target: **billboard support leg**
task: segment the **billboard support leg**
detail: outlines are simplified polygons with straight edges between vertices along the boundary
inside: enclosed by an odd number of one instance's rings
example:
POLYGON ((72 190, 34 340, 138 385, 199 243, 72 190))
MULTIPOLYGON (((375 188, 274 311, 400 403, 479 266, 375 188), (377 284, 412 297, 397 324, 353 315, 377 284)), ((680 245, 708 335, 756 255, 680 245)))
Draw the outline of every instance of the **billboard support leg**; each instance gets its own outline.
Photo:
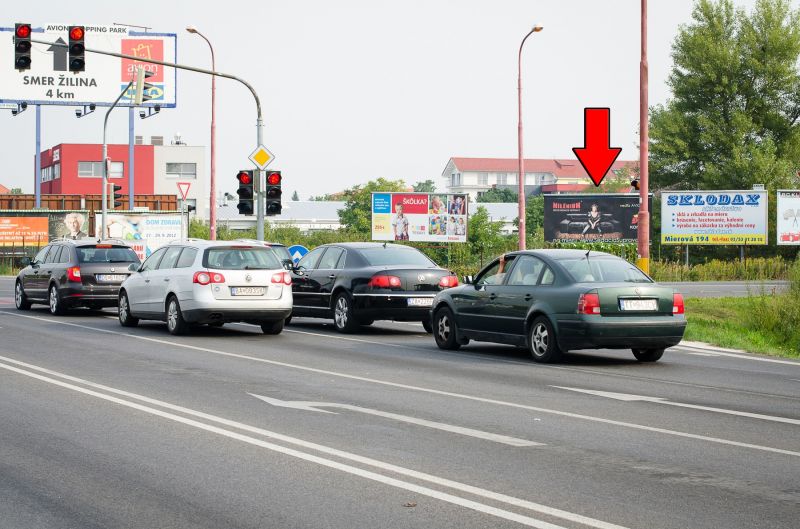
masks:
POLYGON ((40 156, 41 148, 41 105, 37 104, 36 106, 35 143, 36 152, 35 157, 35 208, 41 208, 41 154, 40 156))
POLYGON ((129 109, 129 161, 128 168, 129 172, 128 195, 128 209, 132 211, 134 208, 134 185, 135 169, 134 146, 135 142, 134 129, 135 125, 134 108, 132 105, 129 109))

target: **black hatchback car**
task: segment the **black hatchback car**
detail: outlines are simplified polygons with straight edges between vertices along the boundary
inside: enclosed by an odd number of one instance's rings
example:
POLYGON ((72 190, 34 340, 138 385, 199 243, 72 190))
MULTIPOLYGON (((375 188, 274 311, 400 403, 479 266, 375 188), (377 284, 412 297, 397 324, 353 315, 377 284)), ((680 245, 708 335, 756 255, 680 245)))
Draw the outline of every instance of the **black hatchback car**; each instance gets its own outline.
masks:
POLYGON ((376 243, 340 243, 319 246, 304 256, 293 270, 293 316, 332 318, 336 329, 341 332, 353 332, 361 325, 370 325, 376 320, 414 321, 421 322, 427 331, 431 332, 429 311, 435 295, 444 289, 458 285, 458 280, 451 272, 440 267, 417 249, 403 245, 376 243))
POLYGON ((23 259, 24 268, 19 272, 15 284, 15 303, 18 310, 28 310, 32 303, 46 304, 54 315, 62 314, 69 308, 82 306, 94 309, 116 306, 120 284, 130 275, 129 264, 140 262, 135 252, 123 242, 114 240, 79 239, 53 241, 37 253, 33 260, 23 259))
POLYGON ((528 347, 534 360, 541 362, 556 361, 564 351, 596 348, 631 349, 636 359, 645 362, 657 361, 667 347, 677 345, 682 339, 686 325, 683 296, 671 287, 659 285, 629 262, 609 254, 593 251, 553 249, 513 252, 493 261, 467 284, 438 294, 434 300, 431 313, 435 342, 442 349, 456 349, 472 340, 494 342, 528 347))

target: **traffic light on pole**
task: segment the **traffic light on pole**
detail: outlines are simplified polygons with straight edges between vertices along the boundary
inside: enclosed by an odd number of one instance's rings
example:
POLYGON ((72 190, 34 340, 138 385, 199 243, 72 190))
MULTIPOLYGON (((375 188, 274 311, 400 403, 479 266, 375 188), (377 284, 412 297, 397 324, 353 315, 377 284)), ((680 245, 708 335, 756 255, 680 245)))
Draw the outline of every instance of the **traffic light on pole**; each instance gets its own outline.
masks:
POLYGON ((237 208, 240 214, 247 215, 252 215, 254 211, 254 171, 250 170, 240 170, 237 175, 238 186, 237 193, 239 197, 237 208))
POLYGON ((30 69, 31 65, 31 25, 24 23, 15 23, 15 30, 14 40, 15 50, 15 68, 21 71, 30 69))
POLYGON ((69 26, 68 35, 68 69, 72 72, 81 72, 85 71, 85 30, 84 26, 69 26))
POLYGON ((282 210, 281 198, 282 192, 281 188, 282 178, 280 171, 269 171, 266 180, 267 185, 266 190, 266 215, 271 216, 280 215, 282 210))
POLYGON ((122 186, 114 184, 111 184, 112 188, 113 204, 113 208, 111 209, 116 209, 122 205, 122 194, 120 193, 122 186))
POLYGON ((139 106, 144 102, 152 99, 151 91, 154 87, 154 85, 146 82, 146 79, 156 74, 141 67, 138 67, 137 72, 133 97, 134 105, 139 106))

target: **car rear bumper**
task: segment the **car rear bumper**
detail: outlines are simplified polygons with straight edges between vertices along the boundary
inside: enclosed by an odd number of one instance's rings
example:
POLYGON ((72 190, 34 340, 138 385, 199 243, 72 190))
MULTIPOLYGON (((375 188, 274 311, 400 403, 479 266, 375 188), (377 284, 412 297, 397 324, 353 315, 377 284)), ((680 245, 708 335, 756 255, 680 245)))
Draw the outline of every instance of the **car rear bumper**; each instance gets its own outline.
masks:
POLYGON ((380 320, 409 321, 429 321, 431 305, 421 306, 409 306, 409 299, 423 299, 432 301, 435 295, 404 295, 400 296, 378 295, 364 295, 354 294, 354 309, 357 316, 380 320))
POLYGON ((562 349, 567 350, 599 348, 624 349, 631 348, 664 348, 676 345, 682 340, 687 323, 684 317, 667 316, 651 318, 638 318, 634 321, 596 316, 589 316, 582 320, 558 320, 558 338, 562 349))
POLYGON ((120 284, 108 285, 87 285, 75 283, 60 286, 59 293, 64 303, 69 306, 90 305, 97 305, 109 307, 117 306, 120 284))
POLYGON ((185 321, 192 323, 239 322, 250 322, 255 323, 272 322, 284 319, 290 316, 292 311, 291 307, 287 308, 272 308, 268 309, 262 308, 238 309, 202 308, 198 309, 182 310, 182 314, 185 321))

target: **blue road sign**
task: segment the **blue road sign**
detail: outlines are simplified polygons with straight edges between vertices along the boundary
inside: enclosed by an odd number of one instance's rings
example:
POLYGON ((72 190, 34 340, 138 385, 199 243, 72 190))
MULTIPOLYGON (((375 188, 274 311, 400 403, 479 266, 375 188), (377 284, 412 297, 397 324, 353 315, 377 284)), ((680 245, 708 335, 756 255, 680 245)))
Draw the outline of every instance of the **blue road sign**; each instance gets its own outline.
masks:
POLYGON ((309 252, 307 248, 301 245, 294 245, 287 248, 294 263, 297 264, 301 258, 309 252))

